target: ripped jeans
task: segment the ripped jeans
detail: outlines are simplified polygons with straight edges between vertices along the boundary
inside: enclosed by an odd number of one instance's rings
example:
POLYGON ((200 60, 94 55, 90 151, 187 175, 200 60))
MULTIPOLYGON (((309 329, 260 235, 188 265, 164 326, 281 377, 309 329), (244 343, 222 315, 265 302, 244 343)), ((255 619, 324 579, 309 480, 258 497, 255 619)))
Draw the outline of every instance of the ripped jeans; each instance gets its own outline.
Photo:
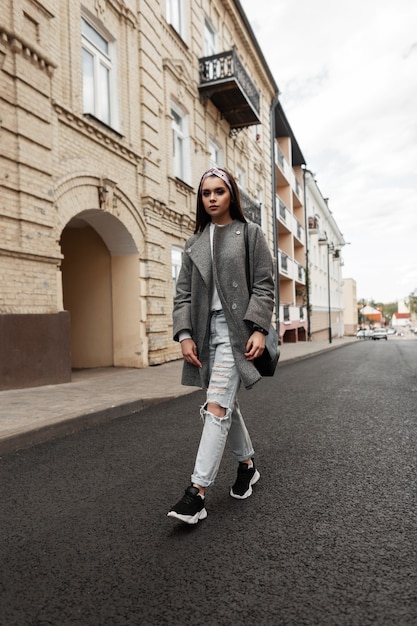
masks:
POLYGON ((237 461, 244 461, 254 455, 254 450, 237 401, 237 395, 240 385, 240 376, 234 360, 230 343, 228 327, 224 314, 220 311, 213 313, 210 323, 210 338, 209 342, 210 356, 210 378, 205 405, 199 410, 204 424, 191 481, 203 487, 212 485, 216 477, 227 441, 233 455, 237 461), (207 403, 215 403, 227 410, 224 417, 220 418, 207 411, 207 403))

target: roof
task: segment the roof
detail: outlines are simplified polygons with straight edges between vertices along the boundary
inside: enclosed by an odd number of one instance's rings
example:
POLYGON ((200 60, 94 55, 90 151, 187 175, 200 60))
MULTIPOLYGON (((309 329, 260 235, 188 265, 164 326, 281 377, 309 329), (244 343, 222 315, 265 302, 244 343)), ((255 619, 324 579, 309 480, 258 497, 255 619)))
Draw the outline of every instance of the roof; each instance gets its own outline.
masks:
POLYGON ((275 107, 275 137, 291 137, 292 161, 293 166, 305 165, 306 161, 302 153, 282 106, 280 102, 278 101, 275 107))
POLYGON ((409 313, 399 313, 397 312, 392 315, 394 316, 398 319, 407 319, 411 318, 411 314, 409 313))
POLYGON ((360 313, 364 315, 380 315, 381 313, 382 312, 378 309, 371 307, 373 306, 367 305, 360 309, 360 313))

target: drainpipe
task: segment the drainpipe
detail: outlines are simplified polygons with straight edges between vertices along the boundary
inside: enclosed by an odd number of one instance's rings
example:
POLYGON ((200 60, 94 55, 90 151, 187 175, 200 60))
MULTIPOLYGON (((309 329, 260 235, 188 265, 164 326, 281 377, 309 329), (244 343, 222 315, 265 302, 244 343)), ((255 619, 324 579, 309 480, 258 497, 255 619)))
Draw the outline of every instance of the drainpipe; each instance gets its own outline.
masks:
POLYGON ((276 137, 275 110, 278 103, 278 99, 276 96, 271 103, 271 149, 272 171, 272 208, 273 230, 273 241, 275 265, 275 315, 276 313, 275 325, 278 336, 280 339, 280 296, 279 263, 278 238, 276 211, 276 177, 275 154, 275 141, 276 137))
POLYGON ((307 171, 314 178, 314 174, 304 166, 303 170, 304 214, 305 222, 305 226, 306 244, 305 242, 306 251, 305 255, 306 261, 306 266, 305 270, 306 274, 306 296, 307 318, 307 337, 308 341, 311 341, 311 314, 310 310, 311 306, 310 297, 310 282, 309 259, 309 229, 307 208, 306 177, 307 171))

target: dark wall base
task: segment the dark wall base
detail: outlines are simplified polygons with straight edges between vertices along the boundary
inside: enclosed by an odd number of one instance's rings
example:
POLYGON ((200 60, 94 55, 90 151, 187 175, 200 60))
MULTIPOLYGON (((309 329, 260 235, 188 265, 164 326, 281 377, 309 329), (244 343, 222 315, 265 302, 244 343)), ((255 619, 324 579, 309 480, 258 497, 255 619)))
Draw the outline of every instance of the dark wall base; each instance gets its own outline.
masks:
POLYGON ((0 390, 15 389, 52 384, 71 382, 70 318, 67 311, 54 314, 0 314, 0 390))

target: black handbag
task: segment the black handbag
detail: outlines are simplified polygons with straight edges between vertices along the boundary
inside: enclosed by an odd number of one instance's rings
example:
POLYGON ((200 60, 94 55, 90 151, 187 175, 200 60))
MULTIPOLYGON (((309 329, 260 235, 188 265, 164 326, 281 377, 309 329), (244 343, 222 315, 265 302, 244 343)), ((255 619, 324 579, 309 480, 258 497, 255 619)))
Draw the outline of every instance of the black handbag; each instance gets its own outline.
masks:
MULTIPOLYGON (((278 342, 278 335, 275 327, 271 324, 265 339, 265 348, 263 354, 255 359, 253 363, 262 377, 270 377, 274 375, 279 360, 280 352, 278 342)), ((246 277, 249 294, 252 294, 252 287, 250 277, 249 247, 248 228, 246 223, 244 230, 245 234, 246 264, 246 277)))

